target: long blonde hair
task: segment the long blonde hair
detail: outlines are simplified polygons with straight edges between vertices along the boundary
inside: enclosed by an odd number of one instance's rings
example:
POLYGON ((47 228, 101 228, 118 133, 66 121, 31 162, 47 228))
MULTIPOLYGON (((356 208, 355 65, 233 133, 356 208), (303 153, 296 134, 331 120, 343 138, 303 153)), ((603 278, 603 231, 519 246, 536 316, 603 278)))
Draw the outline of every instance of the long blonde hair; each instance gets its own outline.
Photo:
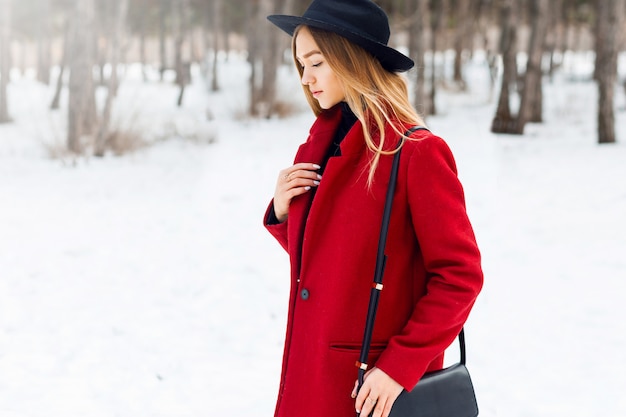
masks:
MULTIPOLYGON (((387 71, 374 56, 361 47, 334 33, 313 27, 306 26, 332 70, 343 83, 346 102, 362 124, 366 144, 372 155, 367 183, 371 185, 381 155, 395 154, 396 150, 385 151, 385 127, 388 123, 400 137, 404 134, 403 124, 415 124, 424 125, 424 121, 409 102, 407 81, 399 74, 387 71), (378 131, 379 139, 376 143, 373 138, 378 131)), ((318 102, 312 95, 308 87, 303 85, 303 89, 308 103, 317 117, 323 111, 318 102)), ((292 43, 292 51, 296 67, 301 77, 304 71, 296 56, 296 37, 303 26, 299 26, 294 33, 292 43)))

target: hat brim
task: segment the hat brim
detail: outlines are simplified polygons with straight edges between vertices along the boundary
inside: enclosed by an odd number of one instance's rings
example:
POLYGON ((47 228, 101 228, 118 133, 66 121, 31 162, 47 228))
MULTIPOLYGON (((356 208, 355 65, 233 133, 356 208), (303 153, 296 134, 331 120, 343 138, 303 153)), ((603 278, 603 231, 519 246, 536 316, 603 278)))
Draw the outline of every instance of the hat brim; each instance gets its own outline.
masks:
POLYGON ((332 32, 344 37, 349 40, 362 47, 378 59, 383 67, 390 72, 404 72, 410 70, 414 65, 414 61, 405 55, 394 49, 384 44, 348 30, 344 28, 326 22, 304 17, 284 15, 271 15, 267 17, 269 21, 291 36, 293 36, 295 30, 298 26, 303 25, 314 27, 332 32))

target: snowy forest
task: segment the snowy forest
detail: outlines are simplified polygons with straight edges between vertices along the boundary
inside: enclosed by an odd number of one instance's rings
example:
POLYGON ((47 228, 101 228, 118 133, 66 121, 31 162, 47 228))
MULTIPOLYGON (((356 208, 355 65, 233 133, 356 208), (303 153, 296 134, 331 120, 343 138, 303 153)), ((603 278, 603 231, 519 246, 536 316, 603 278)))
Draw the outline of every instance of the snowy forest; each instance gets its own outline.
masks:
MULTIPOLYGON (((285 53, 289 41, 264 21, 268 14, 300 14, 308 4, 307 0, 209 1, 179 0, 125 0, 103 1, 30 0, 22 2, 2 0, 0 52, 0 123, 11 122, 10 104, 6 93, 13 68, 24 74, 31 67, 40 83, 56 85, 56 92, 50 104, 51 109, 58 109, 62 90, 67 89, 67 148, 74 153, 85 153, 84 136, 90 137, 94 155, 102 155, 112 142, 111 109, 128 63, 140 63, 144 81, 148 82, 147 67, 157 69, 161 83, 167 71, 173 71, 180 91, 176 104, 180 106, 184 99, 185 88, 190 82, 192 66, 198 66, 211 91, 220 90, 220 52, 227 56, 232 49, 245 52, 249 68, 248 114, 255 117, 270 117, 284 113, 289 107, 277 97, 278 67, 286 63, 285 53), (96 90, 105 89, 103 104, 96 106, 96 90)), ((394 45, 407 50, 418 64, 412 74, 414 101, 424 115, 438 114, 437 92, 441 87, 464 92, 468 87, 463 67, 477 49, 486 52, 492 79, 490 89, 497 94, 497 106, 490 128, 493 133, 523 134, 526 123, 543 121, 543 77, 551 77, 569 52, 593 52, 594 76, 598 86, 598 143, 616 142, 614 104, 617 82, 617 54, 624 49, 624 1, 536 0, 388 0, 379 2, 393 18, 394 45), (445 71, 447 58, 452 60, 450 74, 445 71)))
MULTIPOLYGON (((273 194, 278 171, 290 165, 314 118, 306 103, 290 53, 290 38, 267 21, 269 14, 302 14, 310 0, 0 0, 0 361, 0 417, 122 417, 272 416, 278 389, 289 289, 289 259, 262 226, 262 216, 273 194)), ((391 45, 413 58, 417 66, 406 74, 412 101, 433 132, 443 138, 452 149, 466 194, 467 209, 484 259, 485 285, 466 326, 467 358, 482 417, 622 417, 626 415, 623 351, 626 347, 626 285, 626 0, 378 0, 391 19, 391 45)), ((453 363, 457 354, 454 344, 446 357, 453 363)))

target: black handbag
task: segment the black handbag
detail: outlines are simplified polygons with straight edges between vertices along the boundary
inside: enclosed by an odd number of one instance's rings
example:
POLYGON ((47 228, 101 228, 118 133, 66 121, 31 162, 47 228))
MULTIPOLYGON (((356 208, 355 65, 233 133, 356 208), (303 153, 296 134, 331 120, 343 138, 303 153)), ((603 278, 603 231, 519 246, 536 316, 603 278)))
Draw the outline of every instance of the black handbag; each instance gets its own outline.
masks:
MULTIPOLYGON (((460 352, 460 362, 442 370, 426 373, 411 391, 403 390, 394 403, 389 416, 394 417, 475 417, 479 414, 474 390, 469 373, 465 365, 466 359, 464 330, 462 329, 458 336, 460 352)), ((380 294, 383 288, 382 282, 386 260, 385 249, 392 203, 396 182, 401 148, 395 153, 387 192, 379 241, 374 280, 372 286, 365 329, 358 366, 358 391, 362 387, 365 372, 368 368, 367 361, 380 294)), ((416 130, 423 130, 427 128, 416 126, 407 131, 404 136, 407 137, 416 130)))

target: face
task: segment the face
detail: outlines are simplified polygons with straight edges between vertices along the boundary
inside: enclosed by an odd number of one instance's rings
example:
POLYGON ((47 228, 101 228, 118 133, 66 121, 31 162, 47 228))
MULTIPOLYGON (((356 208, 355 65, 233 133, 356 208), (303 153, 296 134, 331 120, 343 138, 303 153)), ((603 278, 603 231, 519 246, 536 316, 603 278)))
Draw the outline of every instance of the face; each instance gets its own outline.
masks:
POLYGON ((328 64, 324 56, 320 51, 308 28, 302 27, 297 34, 295 42, 296 53, 296 57, 298 61, 303 68, 303 72, 301 82, 308 87, 314 98, 318 101, 321 108, 328 109, 332 107, 345 99, 343 84, 328 64))

